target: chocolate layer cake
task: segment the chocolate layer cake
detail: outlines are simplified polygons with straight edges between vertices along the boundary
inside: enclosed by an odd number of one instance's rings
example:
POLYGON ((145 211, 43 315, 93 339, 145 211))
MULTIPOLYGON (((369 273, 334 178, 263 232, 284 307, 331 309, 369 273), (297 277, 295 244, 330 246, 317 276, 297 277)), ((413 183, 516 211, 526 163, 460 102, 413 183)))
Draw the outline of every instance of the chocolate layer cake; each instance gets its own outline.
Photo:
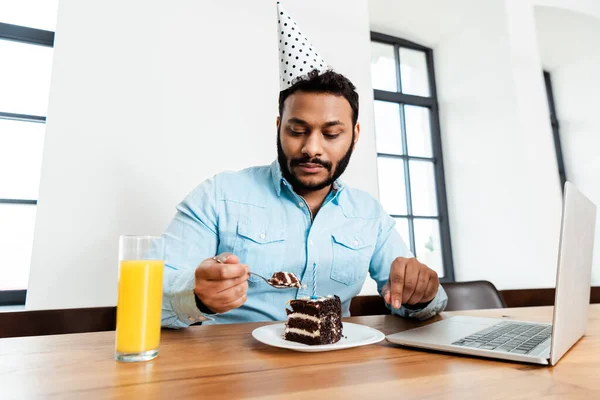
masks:
POLYGON ((293 300, 290 303, 291 310, 286 308, 288 319, 284 333, 284 339, 310 345, 315 345, 330 344, 338 342, 342 336, 341 307, 341 302, 338 296, 320 297, 316 299, 309 298, 293 300))
POLYGON ((301 288, 301 282, 295 274, 288 272, 275 272, 269 280, 269 282, 273 285, 287 287, 292 287, 301 288))

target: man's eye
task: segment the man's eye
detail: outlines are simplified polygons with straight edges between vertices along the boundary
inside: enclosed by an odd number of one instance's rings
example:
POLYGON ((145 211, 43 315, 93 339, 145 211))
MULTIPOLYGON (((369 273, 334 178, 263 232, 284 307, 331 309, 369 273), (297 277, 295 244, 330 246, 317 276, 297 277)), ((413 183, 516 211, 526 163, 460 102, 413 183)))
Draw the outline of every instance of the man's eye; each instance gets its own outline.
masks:
POLYGON ((301 135, 306 133, 305 131, 299 130, 290 129, 290 132, 295 135, 301 135))
POLYGON ((331 134, 327 133, 323 135, 328 139, 333 139, 337 138, 340 134, 340 133, 331 134))

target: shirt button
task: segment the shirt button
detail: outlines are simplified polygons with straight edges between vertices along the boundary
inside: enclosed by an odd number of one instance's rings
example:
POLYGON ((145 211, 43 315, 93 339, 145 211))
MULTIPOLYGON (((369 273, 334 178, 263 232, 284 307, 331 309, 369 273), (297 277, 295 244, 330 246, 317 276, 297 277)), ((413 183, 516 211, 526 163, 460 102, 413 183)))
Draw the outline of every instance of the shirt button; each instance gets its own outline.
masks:
POLYGON ((265 239, 266 236, 265 233, 261 233, 260 235, 260 239, 265 239))
POLYGON ((303 206, 304 208, 304 203, 302 202, 300 202, 299 201, 298 206, 302 208, 303 206))
POLYGON ((359 243, 356 239, 353 244, 355 245, 353 246, 358 246, 359 243))
POLYGON ((312 246, 313 245, 313 241, 311 240, 309 240, 309 245, 312 246))

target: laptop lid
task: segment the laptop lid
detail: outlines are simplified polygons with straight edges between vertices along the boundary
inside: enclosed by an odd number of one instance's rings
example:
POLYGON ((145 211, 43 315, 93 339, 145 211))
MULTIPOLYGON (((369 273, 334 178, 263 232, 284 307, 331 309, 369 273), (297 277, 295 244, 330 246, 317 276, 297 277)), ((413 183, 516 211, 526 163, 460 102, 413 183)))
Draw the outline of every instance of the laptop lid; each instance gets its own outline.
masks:
POLYGON ((596 206, 587 198, 570 182, 566 182, 565 187, 558 259, 553 327, 550 360, 551 365, 555 365, 562 356, 584 335, 587 325, 591 283, 591 272, 596 220, 596 206))

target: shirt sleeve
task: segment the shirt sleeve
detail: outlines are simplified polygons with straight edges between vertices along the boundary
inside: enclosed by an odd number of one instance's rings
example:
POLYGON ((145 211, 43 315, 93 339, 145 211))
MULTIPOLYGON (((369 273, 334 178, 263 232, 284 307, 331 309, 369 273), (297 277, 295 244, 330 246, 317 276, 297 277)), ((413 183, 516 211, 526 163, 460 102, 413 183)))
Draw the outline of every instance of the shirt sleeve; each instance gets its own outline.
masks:
POLYGON ((210 319, 197 308, 194 291, 195 281, 195 268, 205 259, 213 256, 217 253, 218 239, 218 219, 216 195, 216 179, 212 178, 202 183, 178 205, 176 215, 167 228, 163 235, 165 239, 165 266, 163 284, 163 300, 161 326, 172 328, 185 328, 192 324, 210 319))
MULTIPOLYGON (((382 295, 382 289, 388 281, 392 263, 396 257, 400 257, 409 258, 414 257, 396 230, 394 219, 382 210, 380 228, 374 253, 372 257, 369 271, 372 278, 376 281, 379 294, 382 295)), ((447 304, 447 296, 441 284, 434 299, 421 309, 409 309, 403 305, 398 310, 386 303, 391 312, 406 318, 412 318, 422 320, 427 319, 443 311, 447 304)))

